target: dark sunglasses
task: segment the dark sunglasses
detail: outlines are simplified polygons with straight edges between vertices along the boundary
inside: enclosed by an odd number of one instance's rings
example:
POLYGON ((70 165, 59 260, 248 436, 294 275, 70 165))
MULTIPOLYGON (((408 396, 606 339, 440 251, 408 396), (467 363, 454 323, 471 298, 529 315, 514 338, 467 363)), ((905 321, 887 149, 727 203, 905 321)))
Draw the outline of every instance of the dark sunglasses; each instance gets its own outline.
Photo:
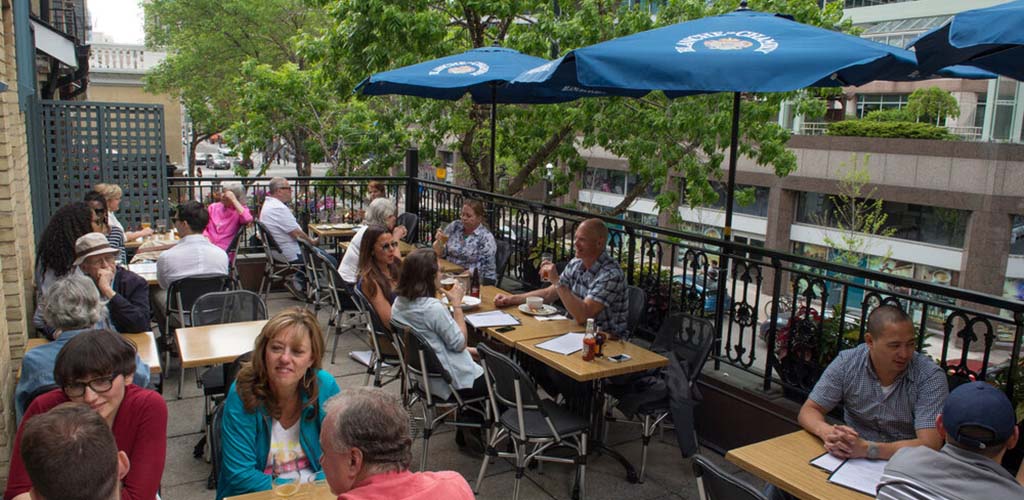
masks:
POLYGON ((382 247, 383 249, 394 248, 398 248, 399 246, 399 242, 395 241, 392 242, 383 244, 382 243, 382 247))

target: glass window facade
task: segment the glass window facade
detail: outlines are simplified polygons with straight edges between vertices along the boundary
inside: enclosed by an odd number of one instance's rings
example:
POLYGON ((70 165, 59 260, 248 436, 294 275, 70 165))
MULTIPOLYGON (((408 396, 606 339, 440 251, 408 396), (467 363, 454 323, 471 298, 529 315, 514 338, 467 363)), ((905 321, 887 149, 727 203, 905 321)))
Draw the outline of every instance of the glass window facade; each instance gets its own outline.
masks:
MULTIPOLYGON (((893 237, 912 241, 958 248, 963 248, 966 228, 970 213, 964 210, 951 209, 886 201, 883 201, 883 210, 888 216, 885 226, 897 229, 893 237)), ((801 192, 798 197, 797 222, 816 225, 821 223, 819 214, 833 214, 835 207, 831 196, 819 193, 801 192)))
POLYGON ((1009 253, 1012 255, 1024 256, 1024 215, 1014 215, 1012 219, 1011 230, 1010 249, 1009 253))
MULTIPOLYGON (((765 187, 737 184, 737 190, 753 188, 755 196, 753 202, 742 206, 734 197, 733 209, 734 213, 742 214, 761 217, 767 217, 768 213, 769 195, 770 189, 765 187)), ((725 209, 726 194, 726 183, 715 181, 709 181, 718 196, 716 201, 707 205, 708 208, 723 210, 725 209)), ((685 185, 681 192, 681 199, 684 204, 686 199, 685 185)))
POLYGON ((856 114, 857 118, 862 118, 869 112, 881 109, 901 109, 908 104, 909 94, 858 94, 856 97, 856 114))
MULTIPOLYGON (((624 171, 589 167, 584 175, 584 182, 580 189, 624 195, 630 191, 639 180, 638 176, 624 171)), ((657 196, 658 190, 651 185, 639 196, 642 198, 648 198, 652 199, 657 196)))

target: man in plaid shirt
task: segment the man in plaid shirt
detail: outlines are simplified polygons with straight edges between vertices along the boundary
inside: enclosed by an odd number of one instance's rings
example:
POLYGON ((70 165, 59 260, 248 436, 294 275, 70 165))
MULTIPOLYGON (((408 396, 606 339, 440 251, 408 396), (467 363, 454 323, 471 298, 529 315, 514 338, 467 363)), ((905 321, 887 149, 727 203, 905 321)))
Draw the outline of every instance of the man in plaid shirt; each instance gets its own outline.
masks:
POLYGON ((523 294, 511 295, 498 294, 495 298, 495 306, 500 307, 525 303, 526 298, 532 296, 544 297, 545 304, 560 300, 570 315, 581 325, 585 325, 587 318, 594 318, 599 330, 618 335, 626 334, 627 327, 627 306, 625 277, 620 265, 606 253, 608 231, 601 219, 587 219, 580 224, 575 233, 574 240, 575 257, 560 276, 554 262, 545 262, 539 270, 553 285, 523 294))
POLYGON ((944 442, 936 428, 936 418, 941 412, 948 393, 947 379, 941 369, 927 356, 916 351, 917 341, 914 326, 909 317, 898 307, 883 305, 874 310, 869 318, 864 344, 841 352, 828 366, 801 409, 798 418, 803 428, 819 437, 828 452, 840 458, 888 459, 900 448, 924 445, 938 451, 944 442), (840 403, 843 404, 845 425, 833 425, 826 422, 825 415, 840 403))

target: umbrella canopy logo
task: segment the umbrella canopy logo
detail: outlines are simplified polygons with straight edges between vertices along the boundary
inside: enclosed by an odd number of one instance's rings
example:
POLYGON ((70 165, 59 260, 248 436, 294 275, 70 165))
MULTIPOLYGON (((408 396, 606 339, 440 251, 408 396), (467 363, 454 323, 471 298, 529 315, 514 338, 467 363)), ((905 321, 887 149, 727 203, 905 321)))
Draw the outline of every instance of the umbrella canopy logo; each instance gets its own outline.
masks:
POLYGON ((691 35, 678 41, 675 48, 678 53, 692 53, 697 51, 696 45, 703 45, 706 49, 731 51, 748 49, 757 45, 756 51, 767 55, 779 47, 779 43, 773 37, 757 32, 744 30, 742 31, 721 31, 707 32, 691 35))
POLYGON ((455 75, 460 75, 477 76, 482 75, 488 72, 490 68, 488 64, 477 61, 460 61, 443 64, 432 69, 428 74, 434 76, 444 73, 455 75))

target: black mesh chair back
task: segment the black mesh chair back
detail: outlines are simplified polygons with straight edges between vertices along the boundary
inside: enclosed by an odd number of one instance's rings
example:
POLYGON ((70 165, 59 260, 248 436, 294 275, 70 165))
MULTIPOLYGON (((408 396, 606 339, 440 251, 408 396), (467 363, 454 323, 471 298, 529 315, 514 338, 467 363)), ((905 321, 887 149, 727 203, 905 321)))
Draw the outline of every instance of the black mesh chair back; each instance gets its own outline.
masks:
POLYGON ((265 224, 258 220, 255 220, 258 230, 260 240, 269 259, 272 258, 271 251, 276 252, 283 255, 283 254, 279 245, 275 240, 268 229, 265 224))
POLYGON ((638 287, 630 285, 626 287, 628 308, 627 313, 627 339, 635 335, 643 315, 646 305, 647 300, 645 291, 638 287))
POLYGON ((396 222, 396 226, 401 225, 405 227, 408 232, 404 239, 409 243, 417 243, 417 235, 416 231, 418 222, 418 215, 414 213, 404 212, 397 217, 396 222))
POLYGON ((495 286, 500 286, 509 262, 512 252, 512 246, 508 241, 502 240, 496 240, 496 253, 495 257, 496 273, 496 279, 495 286))
POLYGON ((489 386, 492 390, 492 405, 500 415, 501 409, 516 407, 521 403, 522 410, 544 410, 532 379, 515 361, 491 348, 483 343, 479 343, 477 347, 489 386))
POLYGON ((226 252, 231 260, 232 264, 234 261, 234 255, 237 251, 238 246, 241 238, 245 231, 245 227, 241 226, 236 232, 227 249, 226 248, 226 252))
POLYGON ((651 347, 656 351, 667 351, 671 350, 682 365, 690 381, 691 388, 695 385, 712 348, 715 337, 715 329, 713 323, 707 319, 698 317, 683 313, 675 313, 665 319, 651 347))
MULTIPOLYGON (((451 387, 452 378, 439 360, 435 351, 420 338, 419 334, 409 327, 392 321, 392 327, 398 338, 402 340, 402 351, 411 384, 411 389, 416 390, 425 399, 428 406, 434 405, 433 396, 430 391, 429 379, 441 379, 451 387)), ((452 389, 453 396, 459 400, 458 393, 452 389)))
POLYGON ((192 306, 191 313, 192 326, 201 326, 215 324, 263 320, 268 318, 267 308, 261 297, 256 293, 246 290, 231 290, 229 291, 213 292, 205 294, 196 300, 192 306))
POLYGON ((167 291, 167 315, 178 314, 179 324, 184 327, 193 326, 191 315, 193 306, 199 298, 206 294, 225 290, 230 282, 230 278, 226 275, 214 274, 206 274, 187 277, 172 283, 167 291))
POLYGON ((386 363, 394 365, 401 363, 398 347, 394 344, 389 329, 385 326, 373 307, 363 293, 360 287, 357 285, 352 287, 357 302, 360 302, 363 309, 370 317, 372 346, 378 359, 386 363))
POLYGON ((766 496, 749 484, 721 469, 701 455, 695 455, 693 462, 694 474, 697 480, 699 499, 704 500, 767 500, 766 496))

